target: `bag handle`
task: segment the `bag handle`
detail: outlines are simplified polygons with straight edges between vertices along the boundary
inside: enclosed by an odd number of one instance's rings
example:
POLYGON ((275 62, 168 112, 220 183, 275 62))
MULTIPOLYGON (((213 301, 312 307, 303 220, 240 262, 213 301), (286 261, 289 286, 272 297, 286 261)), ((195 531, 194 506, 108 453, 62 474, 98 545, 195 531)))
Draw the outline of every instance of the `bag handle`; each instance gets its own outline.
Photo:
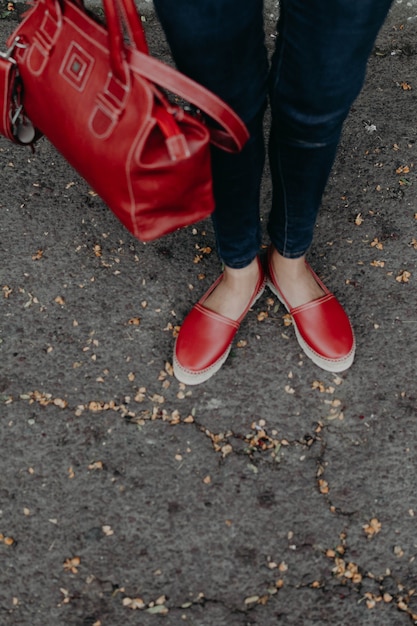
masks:
POLYGON ((126 84, 128 68, 126 62, 142 77, 180 96, 200 109, 217 123, 221 128, 209 128, 211 142, 216 146, 228 152, 237 152, 241 150, 249 137, 246 127, 242 121, 232 109, 213 93, 178 71, 150 56, 148 52, 145 35, 139 15, 133 0, 103 0, 109 38, 110 61, 113 73, 122 83, 126 84), (126 21, 126 25, 133 44, 134 48, 125 47, 123 41, 120 15, 118 8, 126 21))
POLYGON ((135 48, 145 54, 149 54, 149 51, 145 33, 142 22, 141 16, 134 2, 126 0, 119 3, 122 10, 129 33, 130 39, 134 44, 135 48))
POLYGON ((237 152, 242 149, 249 137, 246 127, 236 113, 218 97, 206 88, 176 70, 152 57, 130 48, 127 52, 127 59, 131 67, 144 78, 151 81, 183 98, 200 109, 216 122, 221 128, 209 128, 212 144, 228 152, 237 152))

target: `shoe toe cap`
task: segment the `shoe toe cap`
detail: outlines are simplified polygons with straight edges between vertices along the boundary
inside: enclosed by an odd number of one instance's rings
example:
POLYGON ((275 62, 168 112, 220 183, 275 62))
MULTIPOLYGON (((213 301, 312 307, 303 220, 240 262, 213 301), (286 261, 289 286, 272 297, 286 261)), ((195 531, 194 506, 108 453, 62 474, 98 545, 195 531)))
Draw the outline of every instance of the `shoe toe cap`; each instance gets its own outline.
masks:
POLYGON ((355 342, 352 328, 349 319, 342 306, 334 296, 330 294, 317 301, 314 301, 294 312, 293 317, 301 337, 311 350, 321 357, 331 361, 338 361, 347 358, 354 350, 355 342))
POLYGON ((178 335, 175 347, 175 359, 180 367, 190 372, 200 372, 213 366, 229 349, 238 327, 237 323, 213 312, 200 305, 196 305, 186 317, 178 335))

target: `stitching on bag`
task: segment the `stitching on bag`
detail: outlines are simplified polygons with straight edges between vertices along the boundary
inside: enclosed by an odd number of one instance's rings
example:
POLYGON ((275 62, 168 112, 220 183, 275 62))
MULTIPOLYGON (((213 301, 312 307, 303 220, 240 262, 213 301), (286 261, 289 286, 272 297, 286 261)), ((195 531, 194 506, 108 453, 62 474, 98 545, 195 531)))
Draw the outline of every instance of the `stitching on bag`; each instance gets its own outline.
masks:
POLYGON ((48 61, 50 52, 55 42, 58 32, 58 26, 56 22, 48 12, 46 12, 39 28, 33 37, 33 42, 28 53, 27 62, 27 66, 33 75, 38 76, 43 72, 48 61))
POLYGON ((83 92, 85 88, 94 65, 94 57, 89 54, 76 42, 72 40, 66 53, 59 70, 60 75, 75 89, 80 92, 83 92))
POLYGON ((36 41, 34 41, 28 53, 27 62, 27 66, 31 73, 35 76, 41 75, 48 61, 48 57, 47 50, 45 50, 43 46, 36 41), (40 58, 41 62, 39 63, 40 58))
POLYGON ((129 87, 121 83, 110 74, 103 90, 97 94, 96 105, 90 117, 88 125, 91 132, 94 136, 100 139, 105 139, 111 135, 119 119, 122 112, 125 108, 129 93, 129 87), (115 86, 117 89, 117 93, 122 94, 121 98, 117 97, 115 86), (101 126, 101 131, 98 127, 101 126), (110 88, 112 84, 113 88, 110 88))
POLYGON ((110 136, 117 123, 118 116, 113 114, 107 107, 101 105, 101 103, 98 103, 93 110, 92 114, 90 117, 88 125, 93 136, 99 139, 105 139, 110 136), (99 131, 98 125, 100 124, 99 116, 101 116, 101 120, 107 121, 106 126, 102 125, 103 130, 99 131))

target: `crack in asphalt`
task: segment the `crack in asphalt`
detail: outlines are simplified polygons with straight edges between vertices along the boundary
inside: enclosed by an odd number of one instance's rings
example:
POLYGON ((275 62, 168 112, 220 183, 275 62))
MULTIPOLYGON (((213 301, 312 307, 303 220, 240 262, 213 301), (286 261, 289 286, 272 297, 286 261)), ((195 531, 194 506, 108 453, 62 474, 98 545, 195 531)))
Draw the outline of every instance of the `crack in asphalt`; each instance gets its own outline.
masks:
MULTIPOLYGON (((326 458, 327 442, 325 436, 328 426, 319 421, 314 424, 313 432, 305 435, 303 439, 290 440, 269 433, 263 420, 253 421, 250 430, 244 434, 229 430, 215 433, 190 413, 183 419, 178 410, 169 411, 158 405, 133 410, 129 402, 119 403, 112 401, 92 401, 84 405, 70 406, 66 400, 54 397, 51 393, 35 391, 21 394, 17 397, 3 396, 0 400, 6 405, 16 402, 36 403, 43 407, 52 406, 62 411, 67 411, 79 416, 85 412, 96 413, 111 411, 118 413, 127 423, 137 425, 161 421, 173 426, 186 426, 194 428, 211 442, 213 451, 220 456, 220 463, 231 454, 241 457, 247 457, 259 470, 266 461, 279 466, 282 447, 289 449, 299 446, 305 449, 319 448, 316 454, 315 485, 330 513, 350 522, 357 511, 344 511, 333 504, 331 496, 331 479, 326 475, 327 463, 326 458)), ((162 615, 175 611, 192 611, 193 607, 213 603, 221 604, 230 612, 249 616, 257 607, 266 605, 278 595, 281 588, 289 586, 296 589, 311 588, 323 593, 329 590, 338 581, 351 594, 357 594, 359 603, 364 603, 370 611, 377 605, 394 606, 408 617, 413 624, 417 624, 417 615, 409 605, 414 595, 414 589, 407 589, 406 584, 393 580, 388 569, 386 575, 378 577, 348 557, 349 551, 348 534, 344 524, 334 548, 325 549, 322 553, 332 564, 331 577, 293 585, 285 582, 285 570, 281 572, 279 580, 266 582, 264 589, 259 589, 243 600, 241 607, 229 605, 226 601, 205 597, 203 593, 196 599, 177 606, 169 606, 169 599, 146 602, 128 596, 123 586, 116 585, 111 595, 121 594, 123 606, 132 609, 144 610, 151 614, 162 615)), ((76 601, 76 596, 66 592, 64 603, 76 601)), ((313 549, 312 544, 305 544, 306 548, 313 549)))

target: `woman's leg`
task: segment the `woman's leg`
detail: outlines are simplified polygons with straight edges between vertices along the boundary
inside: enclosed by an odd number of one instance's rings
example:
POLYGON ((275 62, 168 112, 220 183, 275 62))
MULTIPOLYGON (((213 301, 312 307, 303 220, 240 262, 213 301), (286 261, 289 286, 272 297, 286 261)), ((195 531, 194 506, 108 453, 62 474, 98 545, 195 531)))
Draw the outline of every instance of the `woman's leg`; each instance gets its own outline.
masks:
POLYGON ((314 227, 323 192, 333 163, 344 120, 363 83, 367 62, 376 37, 393 0, 333 0, 329 4, 319 0, 282 0, 278 40, 270 77, 270 95, 273 120, 270 135, 269 152, 274 191, 268 230, 274 249, 273 263, 277 277, 292 306, 296 306, 322 295, 321 290, 305 267, 304 256, 312 241, 314 227))
POLYGON ((247 266, 257 254, 260 243, 259 204, 259 191, 264 162, 264 148, 262 123, 267 95, 268 64, 264 41, 262 0, 183 0, 155 0, 156 11, 166 34, 175 61, 179 69, 214 92, 227 102, 241 117, 249 128, 250 138, 243 151, 235 156, 213 148, 213 172, 216 207, 213 217, 220 257, 228 267, 238 269, 247 266))
POLYGON ((349 319, 341 305, 305 262, 305 254, 311 244, 314 227, 323 192, 334 160, 343 123, 354 100, 362 87, 368 58, 371 52, 376 36, 390 6, 392 0, 336 0, 326 3, 321 0, 281 0, 281 14, 277 47, 272 69, 270 83, 272 118, 269 149, 273 186, 273 202, 268 226, 272 247, 268 261, 269 286, 291 313, 298 343, 308 357, 316 364, 327 371, 338 372, 345 370, 352 364, 355 353, 355 339, 349 319))

